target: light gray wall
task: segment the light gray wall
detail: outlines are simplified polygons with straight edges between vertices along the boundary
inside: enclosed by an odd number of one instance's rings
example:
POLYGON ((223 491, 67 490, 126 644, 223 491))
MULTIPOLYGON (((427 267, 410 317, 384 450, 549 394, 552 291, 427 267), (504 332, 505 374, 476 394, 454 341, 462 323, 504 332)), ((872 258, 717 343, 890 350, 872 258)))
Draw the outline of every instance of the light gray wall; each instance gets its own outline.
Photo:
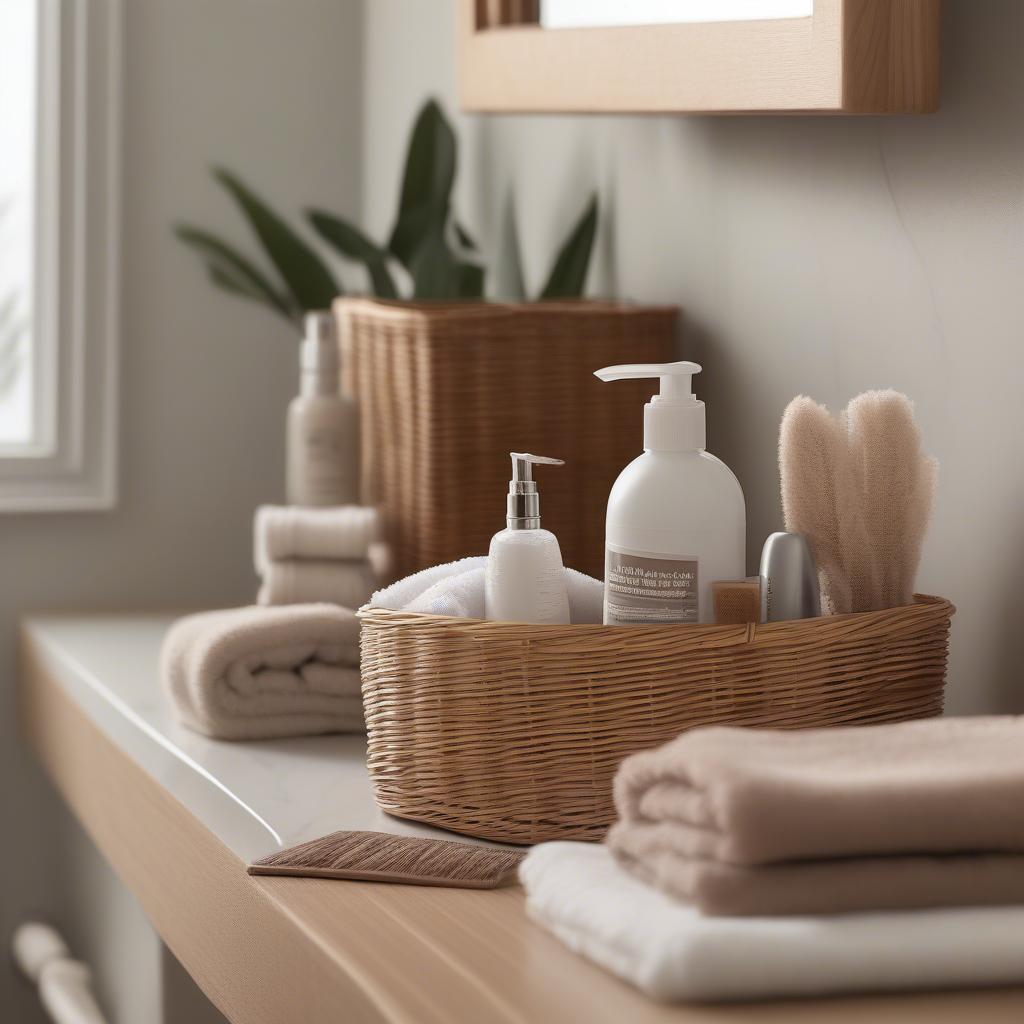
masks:
MULTIPOLYGON (((1019 624, 1019 596, 1024 575, 1024 402, 1024 70, 1024 5, 1016 0, 948 0, 943 28, 943 108, 936 116, 891 119, 490 116, 458 119, 464 158, 458 196, 465 216, 497 252, 513 185, 528 282, 536 287, 560 238, 591 187, 598 186, 605 206, 602 251, 592 290, 640 301, 679 303, 686 311, 685 351, 706 367, 699 389, 709 405, 709 448, 734 467, 747 495, 752 570, 764 535, 780 526, 776 453, 778 418, 789 398, 804 391, 835 410, 862 389, 892 386, 913 396, 929 447, 943 467, 936 516, 925 553, 919 588, 950 597, 957 605, 948 707, 959 713, 1024 710, 1024 633, 1019 624)), ((409 122, 424 95, 435 93, 455 110, 454 0, 375 0, 367 5, 364 106, 364 202, 369 226, 379 233, 389 224, 409 122)))
MULTIPOLYGON (((256 586, 251 567, 250 516, 258 503, 283 497, 283 411, 297 384, 296 340, 282 322, 210 289, 196 259, 170 238, 170 224, 181 217, 215 228, 252 247, 240 220, 206 174, 211 161, 225 161, 281 208, 296 211, 313 200, 353 215, 357 206, 361 10, 356 0, 128 0, 126 25, 121 500, 114 513, 0 517, 0 762, 0 807, 7 826, 0 854, 0 944, 23 915, 32 911, 59 922, 99 970, 99 990, 119 1023, 159 1022, 162 1006, 186 1005, 188 997, 160 991, 160 951, 132 899, 116 889, 109 871, 86 844, 17 740, 13 704, 15 619, 26 609, 214 606, 251 601, 256 586)), ((43 1018, 0 954, 0 1019, 20 1023, 43 1018)))

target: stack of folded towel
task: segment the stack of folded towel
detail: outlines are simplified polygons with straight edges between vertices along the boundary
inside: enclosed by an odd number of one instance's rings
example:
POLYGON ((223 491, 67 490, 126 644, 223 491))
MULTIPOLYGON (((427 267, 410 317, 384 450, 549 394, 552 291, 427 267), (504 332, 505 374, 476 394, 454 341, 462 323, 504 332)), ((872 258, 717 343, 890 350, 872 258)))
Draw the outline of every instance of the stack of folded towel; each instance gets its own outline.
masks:
POLYGON ((245 740, 364 730, 359 667, 359 624, 353 612, 327 603, 271 608, 251 607, 191 614, 174 624, 163 642, 160 672, 162 683, 180 720, 188 727, 218 739, 245 740))
POLYGON ((765 915, 1024 902, 1024 730, 1014 718, 950 719, 881 726, 789 731, 713 728, 696 730, 663 747, 625 760, 616 779, 615 796, 620 819, 607 838, 611 849, 635 874, 709 914, 765 915))
POLYGON ((379 518, 376 509, 359 506, 312 508, 265 506, 256 511, 254 533, 256 570, 262 581, 257 602, 262 605, 278 605, 327 602, 354 609, 363 605, 378 586, 386 568, 382 561, 383 548, 379 541, 379 518))
POLYGON ((733 728, 702 728, 623 762, 614 788, 619 818, 604 847, 562 842, 535 848, 521 868, 531 914, 571 946, 661 999, 727 999, 1024 981, 1024 753, 1024 718, 934 719, 896 725, 787 732, 733 728))

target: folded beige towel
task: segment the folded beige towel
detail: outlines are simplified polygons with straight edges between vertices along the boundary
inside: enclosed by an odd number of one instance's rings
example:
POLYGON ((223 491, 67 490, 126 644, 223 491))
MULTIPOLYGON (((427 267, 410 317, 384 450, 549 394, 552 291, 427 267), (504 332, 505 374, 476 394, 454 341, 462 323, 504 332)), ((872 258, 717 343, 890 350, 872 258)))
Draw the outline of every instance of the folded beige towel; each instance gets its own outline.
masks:
POLYGON ((639 828, 619 823, 609 833, 608 844, 622 865, 637 877, 708 914, 726 916, 765 916, 838 913, 943 907, 1024 904, 1024 854, 960 854, 933 856, 916 855, 838 858, 788 862, 749 867, 680 855, 674 848, 670 825, 639 828))
POLYGON ((376 508, 363 506, 344 506, 325 508, 307 508, 288 506, 261 506, 256 513, 254 527, 255 561, 258 572, 269 562, 297 559, 328 560, 361 560, 367 557, 371 547, 379 538, 379 516, 376 508))
POLYGON ((359 671, 359 625, 352 611, 323 603, 270 608, 250 607, 201 613, 185 617, 174 624, 163 642, 160 677, 182 723, 197 731, 221 739, 254 739, 364 730, 359 671))
POLYGON ((286 560, 269 562, 263 567, 262 584, 256 601, 261 605, 283 605, 328 602, 350 609, 357 609, 367 602, 379 585, 379 576, 370 561, 286 560))
POLYGON ((625 759, 614 784, 619 820, 608 835, 609 846, 636 874, 710 912, 763 914, 1024 901, 1024 717, 938 719, 882 726, 790 731, 719 728, 695 729, 663 747, 625 759))

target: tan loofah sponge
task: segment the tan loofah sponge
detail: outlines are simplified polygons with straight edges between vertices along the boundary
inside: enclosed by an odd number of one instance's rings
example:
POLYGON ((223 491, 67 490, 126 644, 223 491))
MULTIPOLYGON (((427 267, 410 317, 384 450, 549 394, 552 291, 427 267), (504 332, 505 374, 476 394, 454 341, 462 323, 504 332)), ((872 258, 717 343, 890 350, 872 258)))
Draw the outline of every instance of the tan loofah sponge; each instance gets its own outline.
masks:
POLYGON ((817 562, 821 580, 823 607, 832 613, 876 610, 911 603, 924 536, 930 516, 938 464, 922 453, 920 432, 913 417, 913 405, 906 396, 892 390, 866 392, 853 399, 838 419, 805 395, 795 398, 785 410, 780 431, 779 459, 785 530, 805 535, 817 562))

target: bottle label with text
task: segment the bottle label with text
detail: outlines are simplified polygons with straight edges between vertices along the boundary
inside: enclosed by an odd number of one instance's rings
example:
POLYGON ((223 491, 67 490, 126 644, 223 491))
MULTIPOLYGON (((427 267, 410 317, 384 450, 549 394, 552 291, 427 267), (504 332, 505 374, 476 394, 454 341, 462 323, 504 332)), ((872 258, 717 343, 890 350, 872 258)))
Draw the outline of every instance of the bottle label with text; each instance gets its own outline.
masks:
POLYGON ((606 557, 606 625, 699 623, 698 577, 698 560, 694 558, 673 558, 643 555, 608 546, 606 557))

